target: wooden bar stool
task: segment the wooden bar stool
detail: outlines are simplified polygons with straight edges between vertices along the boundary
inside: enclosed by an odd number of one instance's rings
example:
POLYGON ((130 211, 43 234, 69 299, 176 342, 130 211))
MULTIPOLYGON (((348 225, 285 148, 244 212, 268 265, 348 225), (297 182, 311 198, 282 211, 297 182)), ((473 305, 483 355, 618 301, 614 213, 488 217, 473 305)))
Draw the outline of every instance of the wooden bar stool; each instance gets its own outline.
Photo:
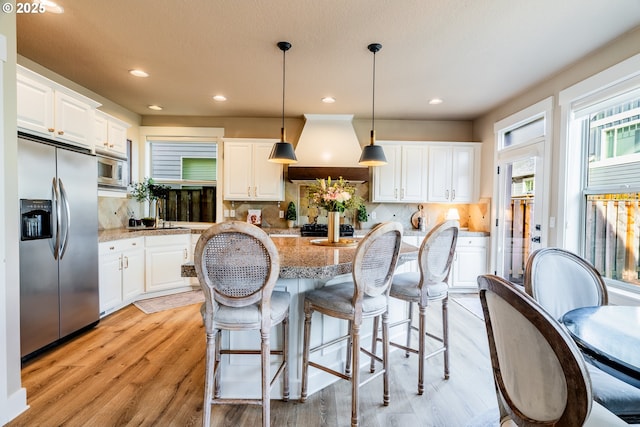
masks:
POLYGON ((199 239, 195 251, 195 265, 199 281, 205 296, 205 301, 201 309, 207 337, 205 389, 204 398, 203 426, 210 427, 211 404, 253 404, 262 405, 262 426, 270 426, 270 390, 276 378, 282 375, 283 385, 283 400, 287 401, 289 396, 288 337, 288 324, 290 297, 288 292, 273 292, 280 270, 279 256, 275 245, 268 235, 258 227, 237 220, 217 224, 206 230, 199 239), (242 399, 220 398, 220 354, 261 354, 262 399, 242 399), (221 330, 236 331, 259 330, 261 338, 261 348, 257 350, 243 350, 221 349, 221 330), (279 324, 283 327, 283 341, 281 350, 272 350, 270 344, 271 327, 279 324), (272 354, 281 355, 282 361, 273 379, 270 372, 270 358, 272 354))
MULTIPOLYGON (((392 346, 405 350, 407 358, 411 352, 417 354, 419 359, 418 380, 418 394, 422 395, 424 391, 424 367, 426 359, 444 352, 444 376, 447 380, 449 376, 448 310, 448 279, 454 255, 459 229, 458 221, 445 221, 435 226, 425 237, 420 247, 418 258, 419 272, 407 272, 394 275, 389 296, 408 302, 408 318, 394 323, 389 327, 407 324, 406 345, 390 342, 392 346), (429 303, 441 301, 442 321, 442 337, 426 331, 426 309, 429 303), (427 336, 443 344, 428 355, 425 349, 427 336), (414 303, 418 305, 419 313, 418 327, 413 326, 413 307, 414 303), (411 347, 411 338, 412 330, 418 330, 418 349, 411 347)), ((371 370, 375 369, 372 362, 371 370)), ((374 330, 377 333, 377 324, 374 330)))
POLYGON ((352 392, 352 407, 351 426, 359 425, 359 387, 382 373, 384 380, 383 402, 386 407, 389 403, 388 356, 388 293, 402 241, 402 226, 396 222, 386 222, 376 226, 364 237, 357 247, 352 270, 353 281, 328 286, 306 293, 304 302, 305 320, 301 402, 305 402, 307 395, 308 369, 311 366, 351 382, 352 392), (314 311, 329 316, 349 321, 348 334, 330 342, 311 349, 310 344, 311 318, 314 311), (383 341, 382 358, 360 347, 360 329, 363 319, 382 317, 383 341), (309 360, 309 355, 327 347, 347 340, 347 353, 346 372, 342 373, 309 360), (382 370, 361 384, 359 374, 359 362, 360 350, 383 364, 382 370))

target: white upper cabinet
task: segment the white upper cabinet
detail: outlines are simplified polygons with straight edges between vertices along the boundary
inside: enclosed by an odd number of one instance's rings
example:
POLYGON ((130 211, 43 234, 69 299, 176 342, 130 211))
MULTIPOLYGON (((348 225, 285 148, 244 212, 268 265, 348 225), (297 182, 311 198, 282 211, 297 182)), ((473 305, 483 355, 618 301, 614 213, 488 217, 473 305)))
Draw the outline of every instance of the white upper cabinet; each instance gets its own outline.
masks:
POLYGON ((95 113, 94 143, 96 152, 100 152, 106 154, 115 154, 121 156, 126 156, 126 144, 128 124, 107 114, 97 110, 95 113))
POLYGON ((427 180, 426 171, 428 151, 425 143, 380 141, 376 142, 383 148, 388 164, 373 168, 373 183, 372 202, 425 202, 427 193, 427 180))
POLYGON ((274 143, 278 140, 252 139, 225 139, 223 148, 224 190, 224 200, 247 200, 280 201, 284 200, 284 188, 283 165, 267 161, 274 143))
POLYGON ((428 176, 428 190, 427 201, 442 203, 472 203, 477 200, 479 191, 480 153, 480 144, 474 143, 430 143, 429 147, 428 176))
POLYGON ((93 148, 94 120, 95 108, 100 104, 88 98, 43 77, 23 67, 18 66, 17 79, 17 123, 19 128, 24 131, 86 148, 93 148))

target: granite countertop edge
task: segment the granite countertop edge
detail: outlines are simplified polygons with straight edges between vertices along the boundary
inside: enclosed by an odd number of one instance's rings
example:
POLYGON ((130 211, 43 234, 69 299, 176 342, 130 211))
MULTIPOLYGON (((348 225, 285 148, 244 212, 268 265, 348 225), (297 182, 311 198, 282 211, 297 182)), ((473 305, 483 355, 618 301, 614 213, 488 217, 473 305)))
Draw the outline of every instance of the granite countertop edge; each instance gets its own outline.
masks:
MULTIPOLYGON (((122 228, 98 230, 98 239, 99 243, 117 240, 151 236, 177 235, 186 234, 201 234, 207 227, 200 227, 194 228, 186 227, 178 228, 140 228, 134 229, 122 228)), ((265 227, 264 230, 271 235, 300 236, 300 228, 283 228, 265 227)), ((486 237, 490 235, 489 232, 461 230, 459 234, 460 237, 486 237)), ((404 236, 425 236, 427 232, 411 229, 404 229, 404 236)), ((355 230, 355 236, 363 236, 370 230, 366 229, 355 230)))

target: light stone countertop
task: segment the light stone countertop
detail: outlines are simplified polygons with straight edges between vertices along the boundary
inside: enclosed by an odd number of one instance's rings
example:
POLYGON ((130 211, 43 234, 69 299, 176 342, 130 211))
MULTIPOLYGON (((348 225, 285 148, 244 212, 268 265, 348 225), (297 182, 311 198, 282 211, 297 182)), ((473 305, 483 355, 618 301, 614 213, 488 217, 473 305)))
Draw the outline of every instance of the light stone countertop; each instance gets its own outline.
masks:
MULTIPOLYGON (((200 234, 209 226, 202 223, 195 225, 189 225, 167 228, 152 228, 138 227, 134 229, 122 228, 103 230, 98 231, 98 238, 99 242, 103 242, 138 237, 163 235, 186 234, 200 234)), ((300 227, 288 228, 278 228, 264 227, 263 230, 271 235, 292 235, 299 236, 300 232, 300 227)), ((460 237, 484 237, 489 236, 489 232, 461 230, 459 234, 460 237)), ((429 230, 425 232, 413 229, 406 229, 402 232, 404 236, 425 236, 429 230)), ((370 230, 366 229, 355 230, 355 237, 362 237, 370 230)))
MULTIPOLYGON (((351 266, 355 252, 355 246, 349 247, 337 247, 313 245, 310 241, 319 237, 299 237, 300 228, 269 228, 265 227, 264 230, 271 235, 278 248, 281 265, 280 278, 301 278, 326 279, 351 272, 351 266)), ((199 224, 193 228, 184 226, 169 228, 143 228, 129 229, 125 228, 102 230, 98 233, 99 242, 104 242, 122 239, 150 236, 185 234, 201 234, 209 225, 199 224)), ((403 263, 417 258, 418 248, 414 246, 403 243, 399 263, 403 263)), ((181 273, 183 277, 196 277, 194 263, 183 264, 181 273)), ((461 231, 459 236, 489 236, 486 232, 461 231)), ((416 230, 404 230, 404 236, 423 236, 427 233, 416 230)), ((369 230, 355 230, 356 238, 364 236, 369 230)))
MULTIPOLYGON (((271 236, 279 252, 281 266, 279 279, 298 279, 302 278, 315 279, 327 279, 343 274, 351 273, 353 260, 355 255, 356 246, 344 247, 322 246, 312 244, 311 240, 319 239, 315 237, 283 237, 271 236)), ((403 243, 400 250, 399 263, 406 262, 417 258, 418 248, 414 246, 403 243)), ((182 266, 182 277, 196 277, 195 267, 193 263, 187 263, 182 266)))

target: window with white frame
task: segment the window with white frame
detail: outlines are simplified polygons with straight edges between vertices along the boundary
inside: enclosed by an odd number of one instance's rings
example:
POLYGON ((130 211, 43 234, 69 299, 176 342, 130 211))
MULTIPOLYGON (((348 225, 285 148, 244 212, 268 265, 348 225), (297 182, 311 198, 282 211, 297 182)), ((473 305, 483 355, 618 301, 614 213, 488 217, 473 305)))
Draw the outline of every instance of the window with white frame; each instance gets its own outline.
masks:
POLYGON ((582 249, 584 257, 592 263, 604 277, 629 285, 640 292, 640 80, 634 84, 618 87, 614 86, 602 91, 586 100, 575 104, 571 110, 569 127, 575 132, 571 137, 580 142, 582 150, 580 171, 582 175, 581 194, 582 249))
POLYGON ((215 185, 217 178, 217 143, 179 141, 149 140, 150 156, 150 175, 156 182, 168 184, 176 188, 186 185, 215 185))

